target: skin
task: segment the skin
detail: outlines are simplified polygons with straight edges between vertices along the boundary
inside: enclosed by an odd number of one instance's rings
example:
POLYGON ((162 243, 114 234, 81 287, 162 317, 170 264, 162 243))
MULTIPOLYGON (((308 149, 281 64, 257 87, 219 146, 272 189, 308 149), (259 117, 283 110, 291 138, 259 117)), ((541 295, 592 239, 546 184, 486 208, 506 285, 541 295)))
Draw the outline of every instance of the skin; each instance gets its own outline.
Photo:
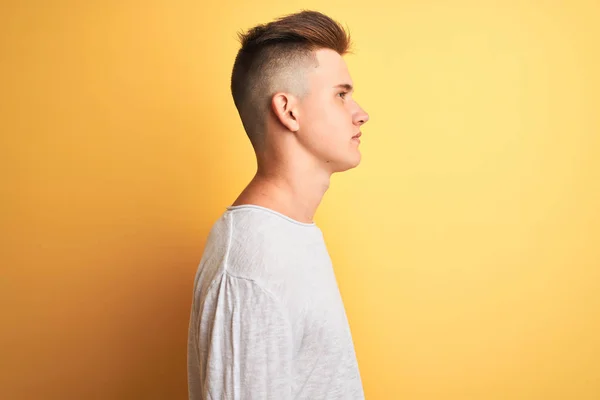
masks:
POLYGON ((275 93, 271 99, 271 107, 267 120, 264 143, 256 152, 258 169, 256 174, 232 205, 254 204, 272 209, 300 222, 311 223, 318 207, 329 187, 332 174, 345 171, 358 166, 361 160, 360 141, 353 137, 361 132, 361 126, 368 121, 369 116, 352 97, 352 81, 346 64, 342 56, 330 49, 320 49, 315 51, 318 66, 311 68, 303 74, 309 91, 301 97, 285 92, 275 93))

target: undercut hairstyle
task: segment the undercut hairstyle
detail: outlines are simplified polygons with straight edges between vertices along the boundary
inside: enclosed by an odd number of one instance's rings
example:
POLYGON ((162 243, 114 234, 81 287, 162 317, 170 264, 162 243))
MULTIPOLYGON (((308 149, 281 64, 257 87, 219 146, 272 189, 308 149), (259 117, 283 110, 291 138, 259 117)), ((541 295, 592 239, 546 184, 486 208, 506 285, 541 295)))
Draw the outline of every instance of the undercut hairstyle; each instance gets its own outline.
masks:
POLYGON ((308 92, 306 72, 318 65, 314 51, 321 49, 332 49, 342 56, 350 52, 351 43, 350 36, 340 23, 319 12, 306 10, 279 18, 269 23, 256 26, 243 33, 238 33, 238 38, 241 44, 234 63, 231 78, 231 90, 234 102, 245 130, 254 148, 261 148, 272 96, 278 92, 286 92, 302 98, 308 92))

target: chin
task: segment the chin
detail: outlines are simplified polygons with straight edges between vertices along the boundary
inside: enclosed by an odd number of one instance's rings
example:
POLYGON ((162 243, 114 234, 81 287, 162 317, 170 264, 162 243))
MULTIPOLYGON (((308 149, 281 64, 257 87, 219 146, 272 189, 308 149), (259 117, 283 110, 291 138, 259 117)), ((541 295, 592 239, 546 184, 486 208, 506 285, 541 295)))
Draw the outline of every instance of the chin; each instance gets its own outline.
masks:
POLYGON ((336 162, 336 167, 333 172, 342 172, 347 171, 351 169, 353 169, 359 166, 361 161, 361 157, 360 153, 359 153, 352 158, 349 158, 341 162, 337 163, 336 162))

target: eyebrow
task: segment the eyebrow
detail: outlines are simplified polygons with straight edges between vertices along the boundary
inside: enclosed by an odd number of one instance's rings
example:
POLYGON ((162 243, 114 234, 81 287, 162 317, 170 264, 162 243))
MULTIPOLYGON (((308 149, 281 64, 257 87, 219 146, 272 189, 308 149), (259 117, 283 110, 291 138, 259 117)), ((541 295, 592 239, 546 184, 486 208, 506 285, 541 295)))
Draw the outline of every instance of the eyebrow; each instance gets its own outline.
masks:
POLYGON ((347 83, 342 83, 344 84, 339 84, 335 86, 334 87, 334 88, 339 89, 344 89, 350 92, 353 91, 353 87, 352 85, 347 83))

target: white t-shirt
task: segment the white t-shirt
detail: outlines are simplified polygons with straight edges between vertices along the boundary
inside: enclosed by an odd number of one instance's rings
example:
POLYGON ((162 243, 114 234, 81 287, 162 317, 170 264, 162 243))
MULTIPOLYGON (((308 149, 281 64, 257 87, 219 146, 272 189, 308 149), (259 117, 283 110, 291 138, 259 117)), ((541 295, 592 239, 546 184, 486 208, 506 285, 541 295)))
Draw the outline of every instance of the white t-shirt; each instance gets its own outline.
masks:
POLYGON ((297 399, 364 399, 363 389, 350 330, 331 262, 321 231, 315 224, 302 223, 269 209, 254 205, 229 206, 211 229, 195 279, 188 342, 188 386, 190 399, 274 399, 278 400, 297 399))

